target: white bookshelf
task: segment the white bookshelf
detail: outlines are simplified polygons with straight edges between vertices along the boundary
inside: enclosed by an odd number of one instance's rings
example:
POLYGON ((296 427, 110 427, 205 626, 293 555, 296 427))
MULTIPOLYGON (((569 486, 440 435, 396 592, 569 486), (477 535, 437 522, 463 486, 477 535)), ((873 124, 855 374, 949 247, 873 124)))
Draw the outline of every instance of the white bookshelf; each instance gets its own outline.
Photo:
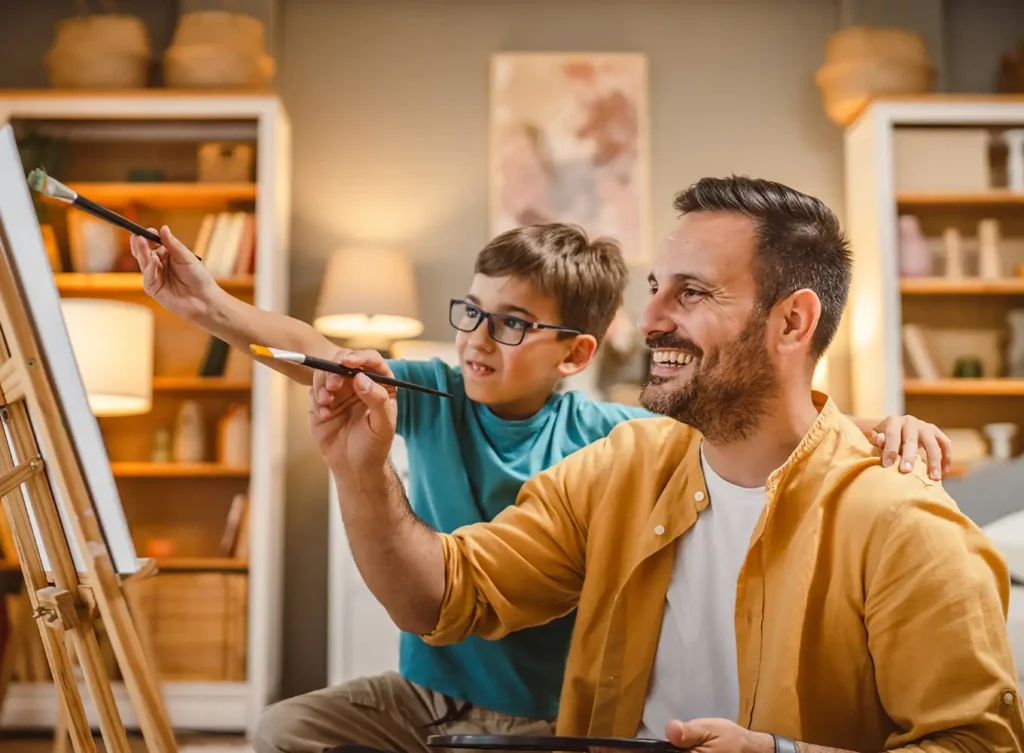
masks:
MULTIPOLYGON (((250 201, 256 226, 255 271, 251 277, 231 281, 230 290, 265 310, 287 313, 289 260, 291 136, 289 119, 278 98, 269 94, 182 93, 165 90, 145 90, 120 93, 79 93, 52 91, 0 92, 0 122, 34 123, 59 136, 96 144, 154 142, 170 143, 243 140, 254 144, 255 181, 248 186, 171 183, 170 187, 148 184, 97 185, 96 191, 107 190, 114 202, 120 190, 155 206, 196 207, 208 202, 250 201)), ((181 557, 160 566, 160 573, 234 570, 247 574, 244 615, 244 668, 242 679, 229 681, 164 681, 163 689, 173 727, 189 730, 251 732, 259 711, 279 697, 281 681, 287 378, 267 368, 246 363, 243 354, 231 353, 227 378, 165 377, 154 382, 154 395, 170 401, 169 394, 193 394, 215 402, 237 392, 249 406, 251 419, 251 459, 248 469, 174 469, 152 473, 146 462, 112 464, 130 469, 130 482, 165 495, 175 482, 196 489, 236 488, 216 485, 244 484, 249 494, 248 552, 244 562, 229 563, 181 557)), ((50 683, 14 683, 5 701, 0 718, 1 728, 53 727, 57 718, 57 697, 50 683)), ((96 281, 83 274, 58 275, 58 286, 62 295, 144 296, 140 279, 121 274, 96 281)), ((122 717, 130 727, 135 715, 120 683, 115 689, 122 717)), ((193 325, 178 320, 167 325, 195 344, 200 333, 185 330, 193 325)), ((99 720, 86 701, 94 724, 99 720)))
MULTIPOLYGON (((1024 260, 1024 226, 1019 219, 1024 196, 1005 187, 1004 162, 997 146, 992 159, 989 186, 967 190, 902 190, 897 184, 897 131, 908 128, 984 129, 994 136, 994 144, 1005 129, 1024 127, 1024 97, 939 95, 872 102, 845 133, 846 225, 854 255, 853 283, 847 313, 851 335, 853 415, 897 415, 909 412, 943 427, 977 429, 992 421, 1013 421, 1024 427, 1024 380, 1008 378, 989 369, 982 379, 956 379, 944 373, 938 381, 925 382, 905 368, 903 324, 932 324, 944 334, 961 329, 999 330, 1008 309, 1024 307, 1024 277, 1014 275, 1017 265, 1024 260), (982 218, 996 218, 1002 227, 1003 279, 990 281, 978 279, 971 268, 962 279, 945 279, 942 234, 944 227, 958 227, 969 252, 974 253, 974 230, 982 218), (898 219, 903 213, 919 217, 925 235, 936 254, 936 269, 932 277, 901 277, 898 219)), ((936 153, 933 161, 948 174, 971 183, 977 162, 950 162, 946 154, 936 153)), ((1005 354, 1005 340, 998 346, 1005 354)))

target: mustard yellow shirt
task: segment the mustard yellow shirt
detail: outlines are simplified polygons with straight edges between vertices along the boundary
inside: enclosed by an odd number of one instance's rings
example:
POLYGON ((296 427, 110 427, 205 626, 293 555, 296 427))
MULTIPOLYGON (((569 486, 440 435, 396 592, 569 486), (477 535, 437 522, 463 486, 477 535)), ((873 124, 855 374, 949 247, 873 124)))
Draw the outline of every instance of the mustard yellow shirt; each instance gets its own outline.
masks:
MULTIPOLYGON (((984 534, 960 512, 940 484, 929 479, 923 462, 910 474, 882 467, 874 448, 828 397, 815 393, 819 417, 794 453, 767 481, 766 506, 755 529, 737 584, 736 621, 741 726, 820 745, 859 751, 1020 751, 1024 745, 1024 718, 1006 626, 1010 581, 1005 563, 984 534)), ((679 537, 695 523, 708 501, 699 459, 700 433, 669 418, 634 419, 525 483, 515 504, 489 523, 474 524, 443 536, 447 584, 438 625, 424 640, 438 646, 474 634, 490 639, 578 610, 561 699, 558 734, 635 736, 640 723, 679 537)))

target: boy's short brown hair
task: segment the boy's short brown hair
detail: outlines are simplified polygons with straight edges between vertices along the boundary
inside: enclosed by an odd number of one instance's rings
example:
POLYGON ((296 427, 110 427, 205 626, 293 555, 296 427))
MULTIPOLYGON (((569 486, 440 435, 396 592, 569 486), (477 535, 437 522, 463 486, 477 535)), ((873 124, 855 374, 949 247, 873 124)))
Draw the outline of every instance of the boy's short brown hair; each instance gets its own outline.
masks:
POLYGON ((557 302, 562 320, 560 324, 594 336, 599 341, 603 338, 623 300, 628 272, 618 244, 610 238, 590 239, 579 226, 561 223, 548 223, 519 227, 500 234, 490 241, 478 255, 474 272, 490 277, 510 276, 529 281, 541 295, 549 296, 557 302))

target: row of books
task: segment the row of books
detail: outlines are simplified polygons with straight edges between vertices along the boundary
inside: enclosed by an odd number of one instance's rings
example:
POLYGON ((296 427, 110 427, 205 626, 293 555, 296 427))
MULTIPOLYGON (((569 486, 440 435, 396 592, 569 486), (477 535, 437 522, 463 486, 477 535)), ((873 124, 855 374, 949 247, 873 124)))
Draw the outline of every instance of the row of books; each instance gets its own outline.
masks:
POLYGON ((204 215, 194 246, 192 250, 199 256, 216 279, 254 274, 255 261, 256 227, 254 214, 249 212, 236 211, 226 211, 204 215))

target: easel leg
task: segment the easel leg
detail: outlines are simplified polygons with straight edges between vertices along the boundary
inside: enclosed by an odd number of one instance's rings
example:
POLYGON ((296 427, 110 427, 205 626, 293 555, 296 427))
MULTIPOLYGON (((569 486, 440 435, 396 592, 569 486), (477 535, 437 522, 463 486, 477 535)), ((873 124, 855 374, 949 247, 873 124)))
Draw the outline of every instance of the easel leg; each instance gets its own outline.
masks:
MULTIPOLYGON (((95 516, 72 516, 71 520, 79 545, 88 562, 89 590, 93 595, 86 617, 69 632, 90 692, 99 713, 100 728, 109 753, 130 753, 126 733, 117 708, 92 624, 97 615, 102 618, 148 749, 157 753, 176 753, 177 746, 159 687, 149 668, 136 630, 129 615, 120 583, 108 556, 96 556, 90 552, 89 542, 103 541, 95 516), (97 526, 87 534, 80 526, 97 526)), ((80 584, 49 484, 43 474, 37 474, 25 482, 34 503, 33 510, 50 558, 55 581, 60 589, 73 592, 76 600, 81 596, 80 584)), ((7 415, 6 428, 19 458, 37 457, 39 452, 24 403, 19 402, 6 407, 7 415)), ((12 521, 16 541, 35 541, 31 528, 17 528, 18 521, 12 521)), ((21 525, 31 524, 26 513, 21 525)), ((7 498, 21 498, 19 490, 7 498)), ((4 455, 5 443, 0 443, 0 455, 4 455)), ((40 564, 40 575, 43 581, 47 580, 40 564)), ((33 551, 35 562, 39 562, 38 554, 33 551)))

